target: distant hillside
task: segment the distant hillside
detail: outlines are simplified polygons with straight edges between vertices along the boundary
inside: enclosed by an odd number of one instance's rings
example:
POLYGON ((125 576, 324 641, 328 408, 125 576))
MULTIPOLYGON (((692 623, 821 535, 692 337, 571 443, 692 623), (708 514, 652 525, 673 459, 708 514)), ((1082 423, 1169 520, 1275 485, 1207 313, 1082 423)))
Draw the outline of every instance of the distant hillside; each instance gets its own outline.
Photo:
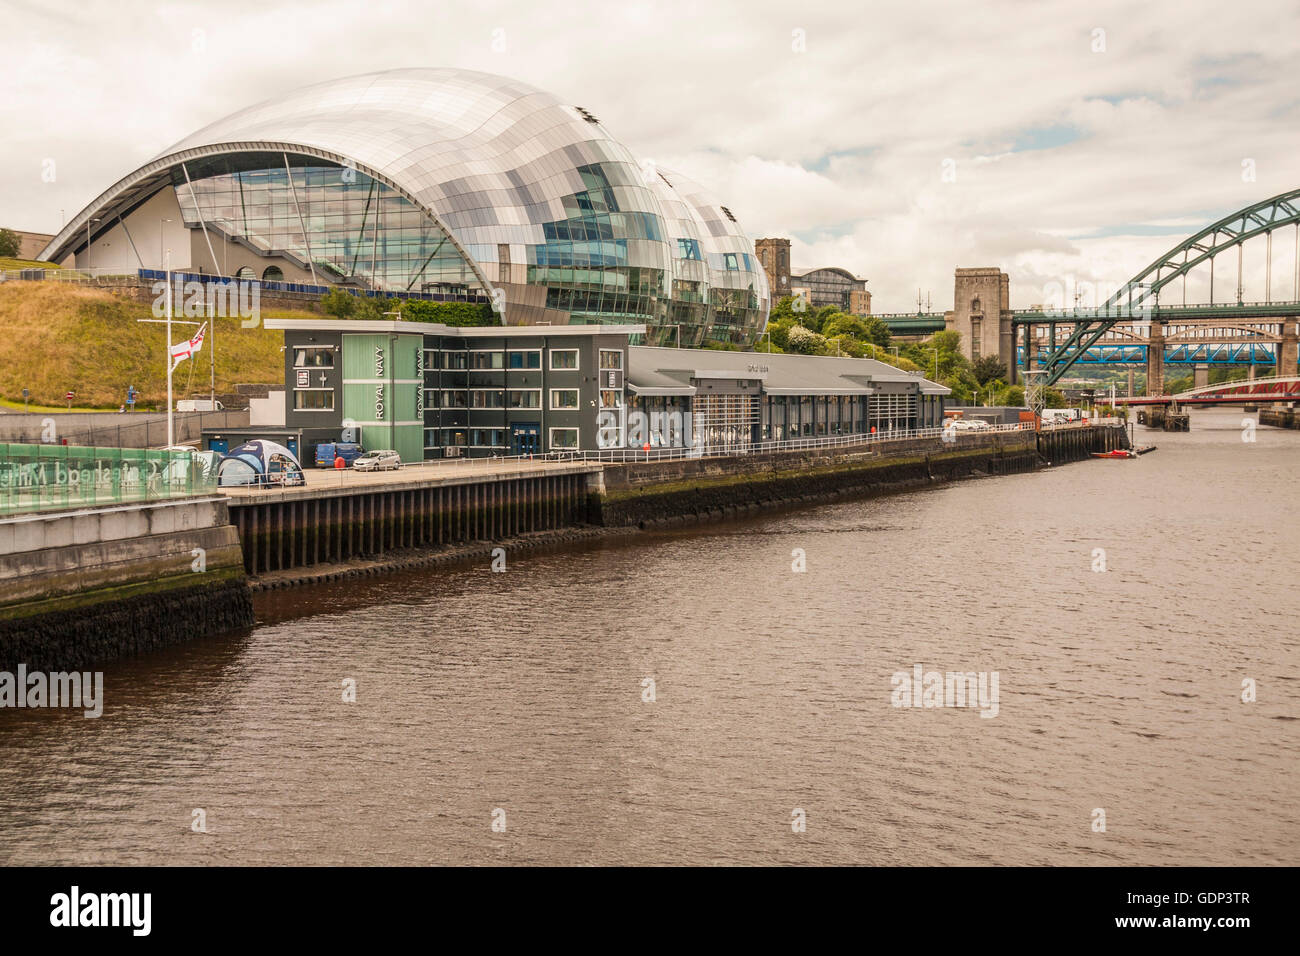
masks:
MULTIPOLYGON (((141 409, 165 406, 165 326, 137 322, 153 316, 149 305, 134 302, 102 290, 50 282, 10 281, 0 284, 0 399, 21 402, 23 387, 30 389, 32 405, 62 405, 68 389, 75 391, 74 407, 116 408, 123 403, 128 384, 139 389, 141 409)), ((283 380, 282 334, 260 328, 242 329, 238 318, 216 319, 216 392, 232 392, 234 384, 279 382, 283 380)), ((173 378, 176 398, 208 396, 210 338, 195 362, 182 362, 173 378)), ((193 326, 175 326, 173 342, 194 333, 193 326)), ((276 311, 276 317, 309 314, 276 311)))

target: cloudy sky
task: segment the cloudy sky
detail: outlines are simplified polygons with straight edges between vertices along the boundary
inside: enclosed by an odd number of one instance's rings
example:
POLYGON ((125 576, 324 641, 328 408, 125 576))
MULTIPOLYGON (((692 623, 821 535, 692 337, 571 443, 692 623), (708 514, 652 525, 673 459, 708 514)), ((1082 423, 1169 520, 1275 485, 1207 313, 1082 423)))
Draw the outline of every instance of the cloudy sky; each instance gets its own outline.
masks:
MULTIPOLYGON (((876 312, 914 311, 918 288, 939 308, 951 307, 953 268, 998 265, 1011 274, 1013 306, 1024 307, 1080 282, 1113 288, 1208 222, 1254 201, 1300 186, 1300 4, 1276 0, 1109 2, 766 2, 388 2, 380 0, 136 3, 129 0, 0 0, 0 61, 6 64, 6 95, 0 99, 0 225, 50 233, 105 187, 190 131, 275 93, 328 78, 401 66, 458 66, 514 76, 593 111, 635 154, 691 175, 728 203, 751 236, 791 236, 796 267, 839 265, 869 279, 876 312)), ((1274 293, 1291 290, 1296 252, 1291 234, 1274 242, 1274 293)), ((1263 297, 1263 245, 1246 253, 1246 298, 1263 297)), ((1207 300, 1193 284, 1188 301, 1207 300)))

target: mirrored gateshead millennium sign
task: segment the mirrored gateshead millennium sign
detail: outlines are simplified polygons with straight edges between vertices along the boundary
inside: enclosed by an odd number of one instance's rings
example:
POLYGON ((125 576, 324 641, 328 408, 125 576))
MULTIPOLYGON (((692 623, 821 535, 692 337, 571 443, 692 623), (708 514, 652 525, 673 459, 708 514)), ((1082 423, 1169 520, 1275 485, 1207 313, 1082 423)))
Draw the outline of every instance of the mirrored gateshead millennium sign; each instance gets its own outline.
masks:
POLYGON ((195 132, 113 185, 73 218, 42 254, 58 262, 73 254, 80 269, 159 269, 168 252, 173 270, 382 293, 488 302, 499 289, 507 325, 645 324, 650 343, 690 346, 712 340, 749 345, 759 336, 770 307, 769 288, 753 247, 731 212, 682 175, 639 162, 589 110, 509 78, 457 69, 402 69, 345 78, 306 87, 249 107, 195 132))

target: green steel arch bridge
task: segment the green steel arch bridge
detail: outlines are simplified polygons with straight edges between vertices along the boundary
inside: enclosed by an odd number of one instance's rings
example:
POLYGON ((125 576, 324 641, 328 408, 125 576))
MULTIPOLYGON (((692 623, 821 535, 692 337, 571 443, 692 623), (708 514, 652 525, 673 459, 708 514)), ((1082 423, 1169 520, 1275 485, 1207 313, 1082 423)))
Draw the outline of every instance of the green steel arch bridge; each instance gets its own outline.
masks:
MULTIPOLYGON (((1163 377, 1163 365, 1267 365, 1295 373, 1297 360, 1297 319, 1300 315, 1300 188, 1245 207, 1212 223, 1156 259, 1096 308, 1013 310, 1010 317, 1016 344, 1016 365, 1022 370, 1036 368, 1046 371, 1045 384, 1055 384, 1073 365, 1144 364, 1157 380, 1163 377), (1266 244, 1265 301, 1244 302, 1240 295, 1244 244, 1261 237, 1266 244), (1273 234, 1287 227, 1295 234, 1296 261, 1293 284, 1287 299, 1273 298, 1273 234), (1236 301, 1215 302, 1215 264, 1218 256, 1235 249, 1237 254, 1236 301), (1210 303, 1186 303, 1186 277, 1199 268, 1209 272, 1210 303), (1181 281, 1182 296, 1178 304, 1163 304, 1160 297, 1181 281)), ((919 312, 879 315, 896 335, 925 335, 945 329, 945 313, 919 312)))

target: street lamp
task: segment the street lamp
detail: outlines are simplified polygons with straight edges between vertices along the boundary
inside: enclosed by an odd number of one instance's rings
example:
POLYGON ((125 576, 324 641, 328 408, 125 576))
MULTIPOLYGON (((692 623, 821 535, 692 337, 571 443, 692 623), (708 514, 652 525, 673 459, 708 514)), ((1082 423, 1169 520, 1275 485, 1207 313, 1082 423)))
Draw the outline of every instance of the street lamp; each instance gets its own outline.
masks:
POLYGON ((761 342, 764 337, 766 337, 768 341, 768 347, 766 351, 770 354, 771 350, 771 335, 770 331, 766 331, 760 335, 759 341, 761 342))

